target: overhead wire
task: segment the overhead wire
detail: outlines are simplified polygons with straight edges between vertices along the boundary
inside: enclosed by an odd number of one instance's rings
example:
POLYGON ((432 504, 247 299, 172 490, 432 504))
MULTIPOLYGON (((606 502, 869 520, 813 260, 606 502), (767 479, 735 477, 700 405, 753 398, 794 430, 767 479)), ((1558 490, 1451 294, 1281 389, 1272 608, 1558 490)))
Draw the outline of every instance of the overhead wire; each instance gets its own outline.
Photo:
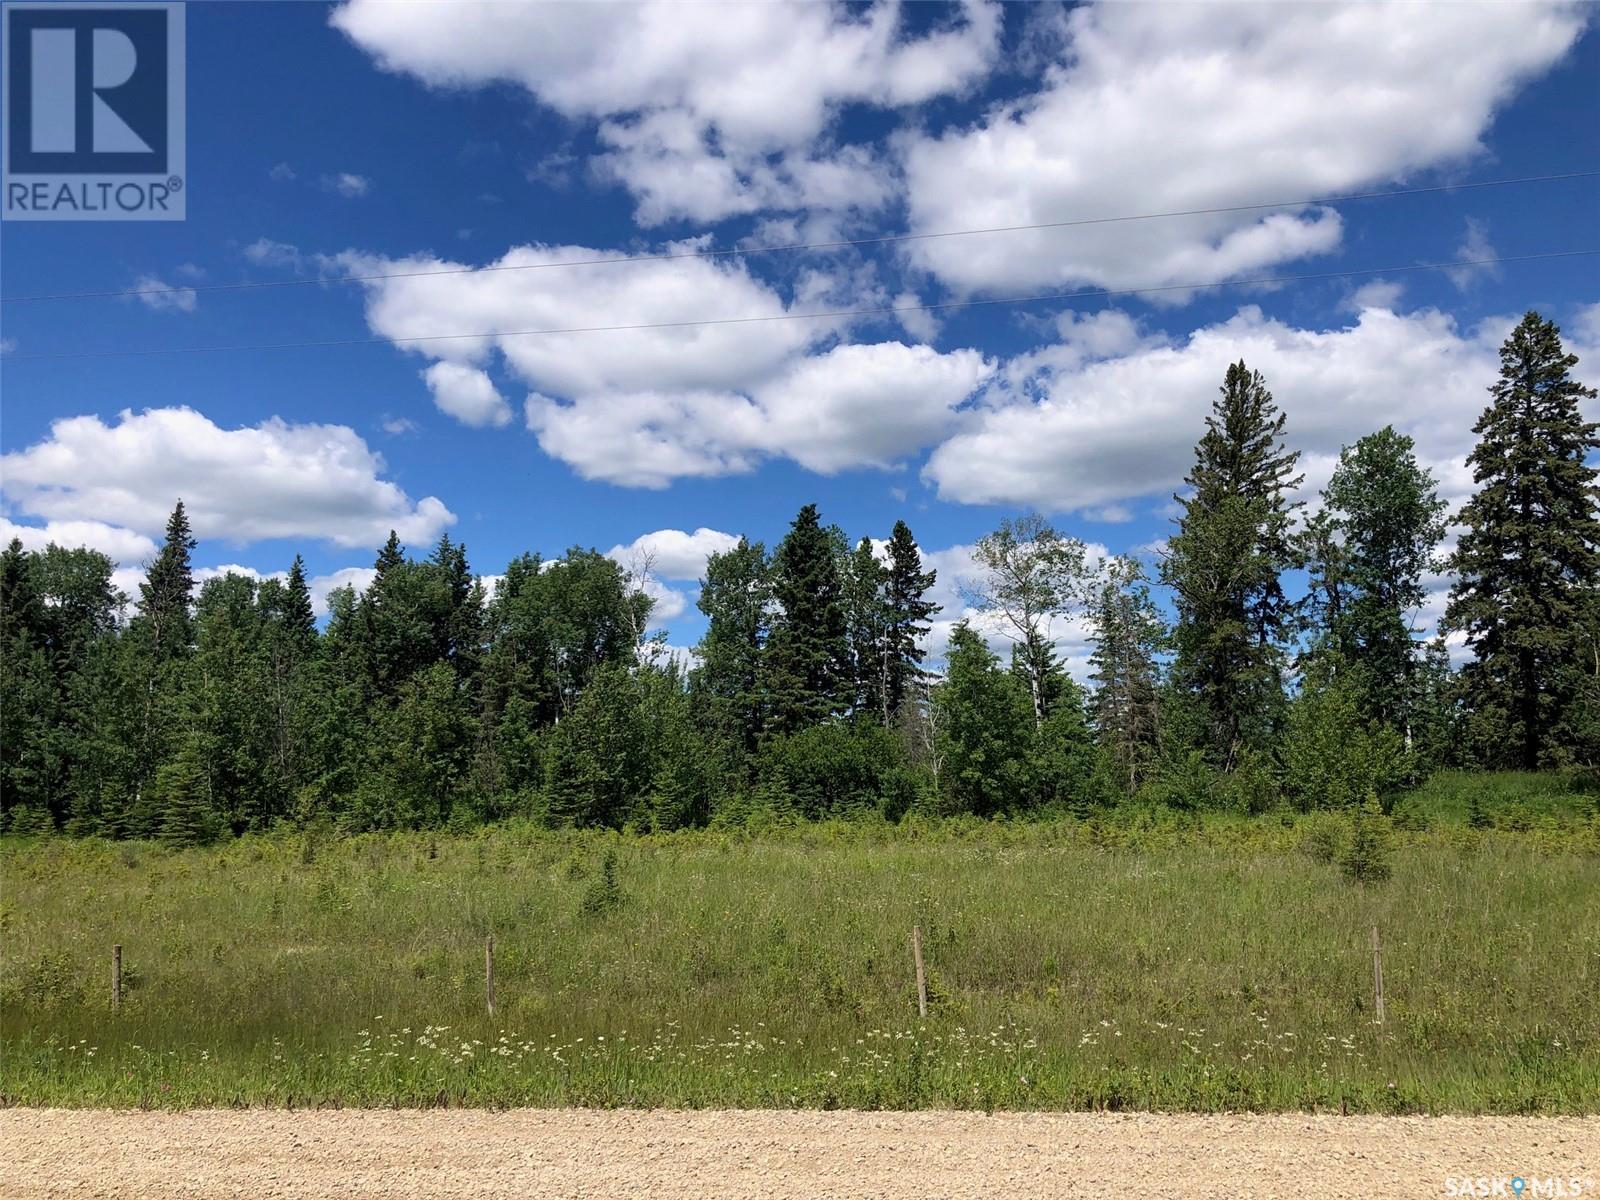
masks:
POLYGON ((1600 169, 1464 182, 1330 196, 1238 204, 977 228, 895 234, 861 238, 663 252, 637 255, 623 254, 572 260, 336 275, 226 283, 169 285, 111 290, 50 293, 0 297, 0 304, 138 297, 182 291, 195 294, 383 281, 387 280, 661 262, 694 259, 713 259, 816 250, 831 250, 949 238, 1036 231, 1265 210, 1329 206, 1343 203, 1595 178, 1600 176, 1600 169))
POLYGON ((406 346, 448 341, 621 332, 878 316, 989 306, 1110 299, 1117 297, 1245 286, 1257 286, 1430 271, 1446 271, 1536 261, 1600 255, 1600 248, 1590 248, 1331 271, 1236 278, 1113 289, 1096 289, 999 297, 984 297, 844 309, 603 325, 553 327, 513 330, 491 329, 456 333, 390 337, 385 336, 281 342, 55 352, 5 355, 5 362, 135 357, 333 348, 380 345, 406 346))

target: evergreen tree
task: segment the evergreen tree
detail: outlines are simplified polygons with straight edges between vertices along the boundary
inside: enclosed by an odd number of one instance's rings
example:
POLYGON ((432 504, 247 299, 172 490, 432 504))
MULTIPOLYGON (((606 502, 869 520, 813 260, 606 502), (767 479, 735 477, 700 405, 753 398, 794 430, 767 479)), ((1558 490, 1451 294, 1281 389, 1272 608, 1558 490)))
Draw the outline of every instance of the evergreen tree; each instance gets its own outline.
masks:
POLYGON ((1062 671, 1055 689, 1050 714, 1036 731, 1031 776, 1038 803, 1059 805, 1081 816, 1098 797, 1097 791, 1103 779, 1100 754, 1087 718, 1085 696, 1079 685, 1062 671))
POLYGON ((1459 765, 1461 761, 1461 719, 1459 693, 1446 642, 1442 636, 1436 636, 1427 643, 1413 681, 1408 707, 1410 713, 1411 741, 1419 771, 1425 773, 1442 766, 1459 765))
POLYGON ((211 841, 216 835, 217 823, 210 801, 202 752, 196 742, 186 739, 171 760, 163 764, 157 773, 152 789, 159 816, 157 835, 161 841, 176 847, 199 845, 211 841))
POLYGON ((51 658, 48 614, 36 583, 35 556, 24 552, 20 540, 14 537, 0 559, 0 696, 0 809, 6 811, 28 809, 36 820, 49 811, 59 772, 57 765, 59 689, 51 658))
POLYGON ((1157 656, 1165 646, 1166 630, 1148 589, 1141 564, 1133 558, 1120 557, 1107 560, 1091 612, 1091 678, 1096 686, 1090 709, 1101 746, 1115 768, 1118 784, 1127 795, 1133 795, 1153 769, 1160 753, 1160 679, 1157 656))
POLYGON ((903 520, 896 520, 888 545, 887 626, 884 653, 883 685, 884 725, 890 725, 913 696, 923 673, 922 664, 925 654, 922 641, 930 631, 929 621, 940 605, 926 598, 938 578, 934 570, 924 571, 920 552, 910 529, 903 520))
POLYGON ((1450 563, 1456 576, 1446 614, 1447 627, 1463 632, 1474 656, 1460 674, 1480 756, 1488 764, 1529 769, 1570 759, 1575 748, 1563 735, 1578 699, 1580 680, 1572 668, 1579 658, 1583 612, 1600 583, 1600 513, 1597 509, 1597 470, 1585 460, 1600 444, 1600 424, 1584 420, 1580 406, 1597 395, 1571 376, 1578 359, 1564 350, 1557 325, 1529 311, 1501 348, 1501 375, 1491 389, 1491 402, 1473 428, 1480 439, 1468 458, 1477 490, 1457 519, 1465 528, 1450 563))
POLYGON ((164 545, 148 569, 145 580, 140 586, 139 616, 148 625, 150 650, 157 661, 184 655, 192 645, 191 594, 194 588, 191 555, 197 543, 192 534, 183 503, 179 499, 167 524, 164 545))
POLYGON ((843 712, 851 704, 849 654, 843 591, 833 536, 821 526, 815 504, 803 506, 777 550, 773 565, 773 593, 779 607, 765 653, 771 692, 771 728, 777 732, 791 732, 843 712))
POLYGON ((1294 508, 1287 495, 1302 479, 1294 473, 1299 453, 1287 451, 1282 443, 1285 421, 1260 375, 1241 362, 1231 365, 1196 452, 1196 464, 1185 479, 1191 494, 1175 497, 1183 510, 1162 567, 1163 580, 1173 589, 1177 615, 1173 672, 1176 683, 1198 699, 1208 720, 1204 747, 1214 764, 1231 770, 1244 747, 1262 747, 1270 738, 1283 702, 1283 646, 1291 632, 1294 609, 1282 590, 1281 573, 1295 563, 1289 530, 1294 508))
POLYGON ((554 746, 547 769, 546 786, 553 818, 576 827, 620 827, 639 812, 654 774, 650 743, 644 715, 644 699, 638 681, 628 669, 620 665, 608 665, 599 670, 577 704, 571 719, 557 726, 554 746))
POLYGON ((765 694, 764 652, 769 638, 773 603, 771 567, 764 544, 742 538, 733 549, 709 556, 697 603, 709 623, 697 650, 700 664, 692 675, 691 688, 699 704, 703 706, 713 739, 740 759, 754 754, 767 718, 767 698, 765 694))
POLYGON ((188 690, 187 665, 194 643, 191 595, 193 590, 192 551, 196 545, 183 504, 179 499, 168 521, 164 545, 146 572, 130 633, 134 640, 141 700, 133 803, 135 832, 151 832, 150 823, 158 819, 158 803, 145 799, 144 792, 179 743, 187 716, 185 706, 188 690))
POLYGON ((297 553, 289 569, 282 612, 282 626, 288 641, 303 655, 308 656, 317 636, 314 611, 302 556, 297 553))
POLYGON ((374 564, 377 579, 381 579, 391 571, 403 565, 406 560, 404 549, 399 541, 396 531, 391 530, 384 545, 380 550, 374 564))
POLYGON ((232 572, 205 582, 196 607, 197 648, 188 680, 184 722, 190 727, 189 746, 199 754, 206 781, 206 791, 216 815, 237 833, 249 828, 263 829, 287 808, 288 790, 272 770, 275 720, 270 644, 260 608, 256 604, 256 581, 232 572))
POLYGON ((848 656, 851 684, 851 712, 857 722, 873 721, 884 724, 887 712, 888 669, 891 659, 890 644, 889 571, 879 560, 871 539, 864 536, 843 564, 844 600, 849 648, 848 656))

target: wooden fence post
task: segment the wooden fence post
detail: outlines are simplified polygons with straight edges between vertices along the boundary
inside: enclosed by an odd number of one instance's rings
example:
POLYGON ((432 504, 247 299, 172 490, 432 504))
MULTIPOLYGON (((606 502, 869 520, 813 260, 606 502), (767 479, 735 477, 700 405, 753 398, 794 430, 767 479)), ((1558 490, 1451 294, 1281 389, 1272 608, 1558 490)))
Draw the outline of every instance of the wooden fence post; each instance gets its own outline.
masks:
POLYGON ((487 1010, 490 1016, 494 1016, 496 1010, 495 997, 493 948, 495 943, 492 934, 486 935, 485 948, 486 994, 487 1010))
POLYGON ((114 1014, 119 1014, 122 996, 122 948, 120 944, 114 944, 112 951, 112 1008, 114 1014))
POLYGON ((919 1017, 925 1019, 927 1015, 927 992, 925 971, 922 950, 922 941, 920 925, 914 925, 912 935, 916 980, 918 995, 919 1017))
POLYGON ((1376 1022, 1381 1025, 1385 1020, 1385 1006, 1380 936, 1378 928, 1375 924, 1371 930, 1371 943, 1373 955, 1373 963, 1376 1022))

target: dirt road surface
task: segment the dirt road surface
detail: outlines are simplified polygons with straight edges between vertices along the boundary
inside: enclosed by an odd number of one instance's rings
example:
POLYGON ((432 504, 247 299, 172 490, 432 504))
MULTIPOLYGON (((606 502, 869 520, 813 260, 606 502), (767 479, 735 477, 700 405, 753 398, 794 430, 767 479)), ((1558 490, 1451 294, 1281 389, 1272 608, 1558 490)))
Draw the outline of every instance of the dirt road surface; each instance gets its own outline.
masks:
POLYGON ((44 1197, 231 1198, 642 1197, 653 1200, 706 1197, 911 1198, 1089 1196, 1205 1197, 1445 1196, 1480 1179, 1510 1196, 1513 1176, 1529 1181, 1521 1195, 1600 1195, 1600 1119, 1394 1118, 1307 1116, 661 1111, 213 1111, 158 1113, 11 1109, 0 1111, 0 1196, 25 1200, 44 1197), (1559 1181, 1562 1192, 1543 1191, 1547 1181, 1559 1181))

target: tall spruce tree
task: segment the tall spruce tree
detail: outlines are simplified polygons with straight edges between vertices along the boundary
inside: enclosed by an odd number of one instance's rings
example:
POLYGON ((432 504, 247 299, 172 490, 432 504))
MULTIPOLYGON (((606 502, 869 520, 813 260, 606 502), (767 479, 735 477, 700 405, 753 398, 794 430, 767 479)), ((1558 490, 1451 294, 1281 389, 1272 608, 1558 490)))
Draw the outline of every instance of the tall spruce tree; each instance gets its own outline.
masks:
POLYGON ((1578 672, 1583 611, 1600 585, 1600 513, 1597 509, 1597 470, 1585 460, 1600 444, 1600 424, 1585 420, 1580 406, 1597 395, 1571 376, 1578 359, 1565 351, 1557 325, 1530 310, 1502 346, 1500 377, 1490 389, 1492 400, 1473 429, 1480 439, 1468 458, 1477 490, 1456 519, 1465 527, 1450 563, 1456 577, 1446 614, 1447 627, 1464 633, 1474 656, 1460 674, 1477 749, 1484 762, 1527 769, 1567 760, 1575 749, 1563 735, 1581 688, 1578 672))
POLYGON ((1138 790, 1160 755, 1160 677, 1157 656, 1165 646, 1166 630, 1149 591, 1141 564, 1134 558, 1118 557, 1107 560, 1091 609, 1091 679, 1097 685, 1089 707, 1101 747, 1115 767, 1120 787, 1130 796, 1138 790))
POLYGON ((140 689, 135 794, 131 808, 129 833, 152 833, 160 815, 146 791, 158 770, 186 735, 188 718, 186 666, 193 650, 194 632, 191 598, 194 582, 191 557, 196 543, 181 499, 167 522, 165 542, 146 573, 131 630, 135 649, 134 665, 140 689))
POLYGON ((191 599, 194 583, 191 557, 196 544, 181 498, 176 504, 167 524, 165 542, 141 584, 138 611, 148 630, 150 648, 157 659, 169 659, 186 653, 193 641, 191 599))
POLYGON ((879 559, 871 539, 864 536, 844 562, 842 571, 849 653, 852 716, 856 722, 871 721, 886 725, 888 672, 890 652, 889 570, 879 559))
POLYGON ((691 677, 691 691, 706 716, 713 742, 733 759, 746 760, 756 752, 769 709, 765 689, 764 653, 770 633, 772 601, 771 565, 764 544, 741 538, 735 548, 709 556, 697 603, 709 623, 698 648, 699 665, 691 677))
POLYGON ((1279 718, 1283 702, 1283 648, 1292 630, 1294 606, 1284 594, 1280 574, 1294 563, 1290 526, 1295 505, 1287 497, 1303 478, 1294 473, 1299 454, 1283 448, 1284 419, 1260 375, 1240 362, 1231 365, 1197 448, 1195 465, 1185 480, 1191 493, 1176 498, 1183 510, 1162 567, 1162 579, 1173 589, 1178 619, 1175 631, 1174 681, 1200 703, 1208 728, 1205 749, 1213 764, 1231 770, 1242 749, 1264 745, 1279 718))
POLYGON ((821 526, 816 505, 808 504, 801 509, 776 552, 773 567, 773 592, 779 606, 766 652, 772 700, 772 728, 778 733, 791 733, 844 711, 850 704, 847 625, 835 537, 821 526))
POLYGON ((910 529, 903 520, 896 520, 888 545, 887 634, 883 649, 885 660, 883 680, 884 725, 890 725, 917 689, 925 653, 921 642, 931 628, 929 621, 940 606, 926 597, 938 578, 934 570, 924 570, 920 551, 910 529))
POLYGON ((296 554, 288 573, 282 613, 282 624, 288 640, 300 650, 307 651, 315 643, 316 631, 314 608, 306 575, 303 556, 296 554))

